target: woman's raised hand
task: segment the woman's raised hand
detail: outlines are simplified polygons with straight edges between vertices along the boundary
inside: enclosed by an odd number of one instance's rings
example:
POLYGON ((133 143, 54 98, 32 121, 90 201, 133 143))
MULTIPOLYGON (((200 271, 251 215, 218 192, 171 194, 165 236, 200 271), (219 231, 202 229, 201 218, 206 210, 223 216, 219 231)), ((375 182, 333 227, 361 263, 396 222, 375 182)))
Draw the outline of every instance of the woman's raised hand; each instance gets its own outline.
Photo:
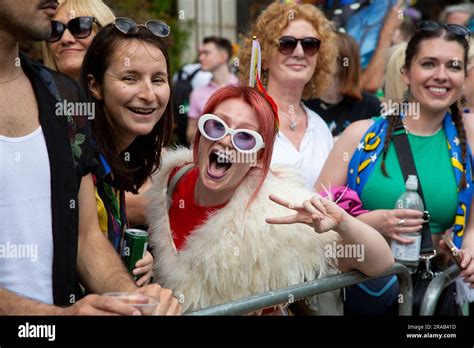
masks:
POLYGON ((291 202, 274 195, 270 195, 269 198, 274 202, 280 205, 293 210, 296 211, 296 214, 280 217, 267 218, 265 222, 272 224, 285 224, 304 223, 314 228, 316 232, 321 233, 325 232, 329 230, 335 229, 343 222, 346 212, 335 203, 318 195, 313 196, 310 200, 306 200, 302 203, 291 202))

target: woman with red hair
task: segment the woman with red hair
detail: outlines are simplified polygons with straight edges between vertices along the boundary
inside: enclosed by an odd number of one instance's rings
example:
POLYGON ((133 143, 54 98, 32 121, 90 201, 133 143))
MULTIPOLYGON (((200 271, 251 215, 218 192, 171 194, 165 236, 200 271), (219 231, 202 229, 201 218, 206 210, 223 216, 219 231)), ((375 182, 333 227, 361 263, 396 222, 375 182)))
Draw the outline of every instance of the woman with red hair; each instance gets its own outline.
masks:
MULTIPOLYGON (((196 310, 252 295, 312 280, 325 275, 338 268, 343 271, 356 269, 370 275, 376 275, 388 268, 393 262, 391 252, 384 240, 376 231, 352 217, 334 203, 306 189, 302 180, 293 169, 281 167, 270 168, 274 139, 278 131, 276 111, 266 97, 256 89, 249 87, 228 86, 220 89, 210 98, 198 123, 199 131, 195 139, 194 151, 181 149, 164 154, 161 169, 154 178, 154 187, 149 191, 151 202, 148 217, 152 244, 156 256, 154 270, 157 281, 164 286, 172 288, 185 310, 196 310), (362 245, 362 257, 337 258, 334 248, 341 243, 362 245), (288 215, 293 208, 297 214, 285 217, 274 217, 288 215), (289 223, 303 222, 290 227, 289 223)), ((319 313, 334 314, 324 311, 320 306, 319 313)))

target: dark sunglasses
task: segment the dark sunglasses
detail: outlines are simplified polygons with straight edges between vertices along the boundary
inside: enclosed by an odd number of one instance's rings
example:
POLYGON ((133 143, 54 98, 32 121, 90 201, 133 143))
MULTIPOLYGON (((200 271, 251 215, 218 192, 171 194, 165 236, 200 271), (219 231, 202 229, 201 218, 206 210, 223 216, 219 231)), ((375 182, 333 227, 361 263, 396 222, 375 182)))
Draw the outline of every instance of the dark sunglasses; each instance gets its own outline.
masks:
POLYGON ((67 28, 73 36, 80 39, 86 38, 91 35, 93 23, 97 23, 96 18, 89 16, 81 16, 70 20, 67 24, 57 21, 53 20, 51 23, 52 29, 50 37, 45 41, 50 42, 55 42, 59 41, 62 37, 67 28))
POLYGON ((468 28, 461 25, 453 24, 440 23, 433 21, 429 20, 425 20, 418 23, 417 26, 418 29, 427 32, 433 32, 443 28, 455 35, 468 39, 470 35, 470 31, 468 28))
POLYGON ((157 20, 150 20, 143 24, 138 25, 132 20, 124 17, 120 17, 115 20, 114 24, 117 29, 121 32, 125 34, 133 34, 137 33, 140 27, 144 27, 148 29, 152 33, 156 36, 161 37, 165 37, 169 36, 170 32, 170 28, 165 22, 157 20))
POLYGON ((289 55, 294 51, 297 46, 298 42, 301 42, 302 47, 305 53, 311 56, 315 55, 319 50, 321 44, 321 40, 313 37, 307 37, 300 39, 298 39, 292 36, 284 36, 279 39, 279 44, 278 48, 279 52, 285 55, 289 55))

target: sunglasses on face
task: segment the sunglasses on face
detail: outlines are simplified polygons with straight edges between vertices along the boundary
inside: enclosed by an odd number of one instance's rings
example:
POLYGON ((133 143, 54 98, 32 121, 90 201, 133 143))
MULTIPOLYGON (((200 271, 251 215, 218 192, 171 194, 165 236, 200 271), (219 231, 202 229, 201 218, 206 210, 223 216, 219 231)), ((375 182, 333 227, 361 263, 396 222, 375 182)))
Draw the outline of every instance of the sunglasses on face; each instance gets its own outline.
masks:
POLYGON ((265 146, 264 145, 263 139, 260 134, 255 131, 246 129, 231 129, 222 119, 215 115, 211 114, 205 114, 200 117, 198 123, 198 128, 202 136, 211 141, 217 141, 222 139, 229 134, 231 135, 231 140, 234 147, 238 151, 244 153, 255 153, 265 146))
POLYGON ((461 25, 453 24, 440 23, 428 20, 424 20, 417 24, 417 29, 428 32, 433 32, 438 30, 442 27, 451 33, 457 36, 463 37, 467 40, 469 38, 470 32, 468 28, 461 25))
POLYGON ((321 44, 321 40, 313 37, 307 37, 300 39, 298 39, 292 36, 284 36, 279 39, 279 44, 278 48, 279 52, 285 55, 292 54, 299 42, 300 42, 303 49, 306 54, 310 56, 314 56, 319 50, 321 44))
POLYGON ((72 19, 66 24, 59 21, 53 20, 51 22, 52 29, 50 37, 45 41, 50 42, 55 42, 59 41, 62 37, 66 29, 70 30, 69 31, 75 38, 82 39, 89 37, 91 35, 93 23, 97 23, 96 18, 89 16, 83 16, 72 19))
POLYGON ((161 37, 165 37, 169 36, 170 32, 170 28, 165 22, 157 20, 150 20, 143 24, 137 25, 133 20, 126 18, 120 17, 115 20, 114 24, 117 29, 121 32, 125 34, 133 34, 137 33, 140 27, 145 27, 156 36, 161 37))

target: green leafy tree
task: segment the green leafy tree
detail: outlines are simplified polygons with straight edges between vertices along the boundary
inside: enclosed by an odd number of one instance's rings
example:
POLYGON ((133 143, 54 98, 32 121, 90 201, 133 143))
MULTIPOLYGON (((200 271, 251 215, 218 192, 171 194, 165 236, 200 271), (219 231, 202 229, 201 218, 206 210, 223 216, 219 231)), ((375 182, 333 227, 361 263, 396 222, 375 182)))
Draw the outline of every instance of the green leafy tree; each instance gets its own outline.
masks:
POLYGON ((179 20, 177 14, 176 0, 108 0, 106 2, 114 11, 116 15, 130 18, 139 23, 143 23, 147 20, 152 19, 158 19, 166 22, 171 28, 171 44, 169 52, 170 58, 171 71, 174 72, 179 70, 182 64, 181 55, 185 47, 191 31, 191 22, 179 20))

